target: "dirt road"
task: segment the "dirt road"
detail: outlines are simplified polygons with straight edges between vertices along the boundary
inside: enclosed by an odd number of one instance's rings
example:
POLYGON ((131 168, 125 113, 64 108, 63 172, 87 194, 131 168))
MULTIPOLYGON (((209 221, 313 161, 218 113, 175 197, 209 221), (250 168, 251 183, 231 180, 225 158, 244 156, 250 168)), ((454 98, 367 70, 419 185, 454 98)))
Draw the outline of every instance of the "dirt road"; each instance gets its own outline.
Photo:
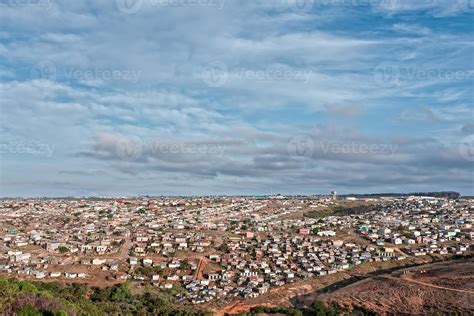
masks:
POLYGON ((120 250, 119 257, 121 259, 127 259, 130 257, 129 254, 130 249, 132 246, 132 242, 130 237, 126 237, 125 240, 124 244, 122 245, 120 250))
POLYGON ((205 257, 201 257, 197 267, 195 276, 195 280, 204 280, 204 273, 203 273, 207 263, 207 259, 205 257))
POLYGON ((474 291, 464 290, 445 287, 423 282, 414 279, 408 278, 403 278, 388 277, 395 280, 399 280, 407 282, 414 283, 421 285, 426 286, 433 288, 445 290, 458 292, 465 293, 469 294, 474 295, 474 291))

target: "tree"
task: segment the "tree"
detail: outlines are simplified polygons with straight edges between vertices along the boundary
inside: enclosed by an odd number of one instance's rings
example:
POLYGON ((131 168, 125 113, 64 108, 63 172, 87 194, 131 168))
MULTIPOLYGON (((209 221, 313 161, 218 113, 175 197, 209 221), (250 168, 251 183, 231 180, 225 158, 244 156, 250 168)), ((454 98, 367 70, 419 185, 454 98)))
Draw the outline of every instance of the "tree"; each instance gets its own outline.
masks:
POLYGON ((219 246, 219 250, 226 253, 230 253, 230 249, 227 244, 223 243, 219 246))
POLYGON ((16 313, 16 315, 21 316, 42 316, 43 314, 42 312, 38 310, 35 306, 29 304, 25 306, 20 310, 16 313))
POLYGON ((59 245, 58 250, 60 253, 65 253, 69 251, 70 250, 66 247, 64 246, 60 246, 59 245))
POLYGON ((311 308, 310 308, 314 315, 322 316, 327 315, 328 308, 320 301, 315 301, 311 304, 311 308))
POLYGON ((342 314, 344 310, 340 308, 337 304, 333 304, 328 307, 322 302, 320 301, 315 301, 311 304, 310 309, 310 313, 311 311, 312 315, 319 316, 334 316, 342 314))
POLYGON ((190 263, 186 260, 184 260, 181 264, 181 268, 185 270, 187 270, 191 268, 191 267, 190 263))

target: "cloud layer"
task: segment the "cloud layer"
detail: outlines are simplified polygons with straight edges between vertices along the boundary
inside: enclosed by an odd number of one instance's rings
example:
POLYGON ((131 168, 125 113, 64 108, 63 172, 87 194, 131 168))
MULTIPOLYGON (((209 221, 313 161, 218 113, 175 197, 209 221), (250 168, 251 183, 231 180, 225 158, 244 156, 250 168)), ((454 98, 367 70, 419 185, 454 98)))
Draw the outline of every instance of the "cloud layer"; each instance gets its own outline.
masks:
POLYGON ((324 193, 330 191, 355 192, 456 190, 473 195, 474 128, 473 103, 473 50, 472 9, 466 1, 300 1, 176 0, 92 1, 70 2, 55 0, 22 1, 9 0, 0 2, 0 106, 1 159, 0 164, 0 196, 122 195, 147 194, 267 194, 271 192, 298 194, 324 193))

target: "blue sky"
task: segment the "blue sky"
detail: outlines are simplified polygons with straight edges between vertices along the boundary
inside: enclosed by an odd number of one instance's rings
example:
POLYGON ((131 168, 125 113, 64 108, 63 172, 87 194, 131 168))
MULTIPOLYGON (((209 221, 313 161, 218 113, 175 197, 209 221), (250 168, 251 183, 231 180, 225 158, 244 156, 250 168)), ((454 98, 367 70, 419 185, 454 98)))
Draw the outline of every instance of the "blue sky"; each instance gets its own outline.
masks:
POLYGON ((343 193, 455 190, 473 195, 474 128, 473 99, 474 70, 473 27, 474 6, 470 0, 241 0, 120 0, 114 1, 0 0, 0 196, 138 195, 265 194, 271 193, 298 194, 324 193, 334 190, 343 193))

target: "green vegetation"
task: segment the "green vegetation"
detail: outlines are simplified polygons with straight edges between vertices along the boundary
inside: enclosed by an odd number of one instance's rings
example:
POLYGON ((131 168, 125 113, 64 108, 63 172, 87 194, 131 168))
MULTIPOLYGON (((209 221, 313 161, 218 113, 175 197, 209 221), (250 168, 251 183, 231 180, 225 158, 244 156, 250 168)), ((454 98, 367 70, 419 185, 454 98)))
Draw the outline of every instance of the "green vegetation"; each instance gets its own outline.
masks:
POLYGON ((305 217, 317 219, 318 218, 324 218, 329 216, 336 215, 346 210, 345 209, 344 207, 340 205, 334 205, 329 207, 322 210, 312 210, 307 212, 303 214, 305 217))
POLYGON ((245 313, 241 313, 240 316, 250 316, 262 314, 280 314, 294 316, 302 316, 303 312, 300 310, 295 308, 289 307, 266 307, 258 306, 260 307, 255 307, 250 310, 249 312, 245 313))
POLYGON ((219 248, 218 249, 223 252, 228 253, 230 253, 230 249, 227 244, 223 243, 219 246, 219 248))
POLYGON ((65 311, 53 312, 41 310, 29 304, 19 310, 16 314, 18 316, 40 316, 44 315, 53 316, 66 316, 69 314, 65 311))
POLYGON ((151 277, 154 275, 163 275, 163 270, 158 266, 153 266, 155 267, 149 266, 145 266, 147 267, 141 267, 137 268, 136 273, 138 275, 146 276, 147 277, 151 277))
POLYGON ((205 312, 185 310, 183 306, 177 307, 171 293, 151 288, 147 288, 139 293, 135 293, 127 283, 104 288, 97 288, 75 283, 68 285, 56 283, 44 283, 25 281, 20 281, 13 279, 0 278, 0 314, 31 316, 44 315, 54 316, 77 315, 202 315, 209 315, 205 312))
POLYGON ((314 301, 311 305, 310 309, 309 309, 312 315, 325 316, 332 316, 341 315, 345 310, 339 307, 336 303, 331 304, 333 305, 327 306, 323 303, 319 301, 314 301))
POLYGON ((305 217, 319 219, 329 216, 341 216, 355 214, 362 214, 371 211, 377 210, 378 205, 368 205, 348 206, 344 206, 337 204, 321 210, 312 210, 305 213, 304 214, 305 217))
POLYGON ((306 217, 315 219, 320 218, 324 218, 333 215, 333 212, 330 210, 319 210, 321 211, 315 210, 311 210, 313 211, 309 211, 303 214, 305 218, 306 217))
POLYGON ((188 260, 183 260, 181 263, 181 269, 186 270, 187 270, 191 269, 191 265, 188 260))
POLYGON ((64 246, 60 246, 59 245, 58 250, 60 253, 65 253, 69 251, 70 250, 66 247, 64 246))

